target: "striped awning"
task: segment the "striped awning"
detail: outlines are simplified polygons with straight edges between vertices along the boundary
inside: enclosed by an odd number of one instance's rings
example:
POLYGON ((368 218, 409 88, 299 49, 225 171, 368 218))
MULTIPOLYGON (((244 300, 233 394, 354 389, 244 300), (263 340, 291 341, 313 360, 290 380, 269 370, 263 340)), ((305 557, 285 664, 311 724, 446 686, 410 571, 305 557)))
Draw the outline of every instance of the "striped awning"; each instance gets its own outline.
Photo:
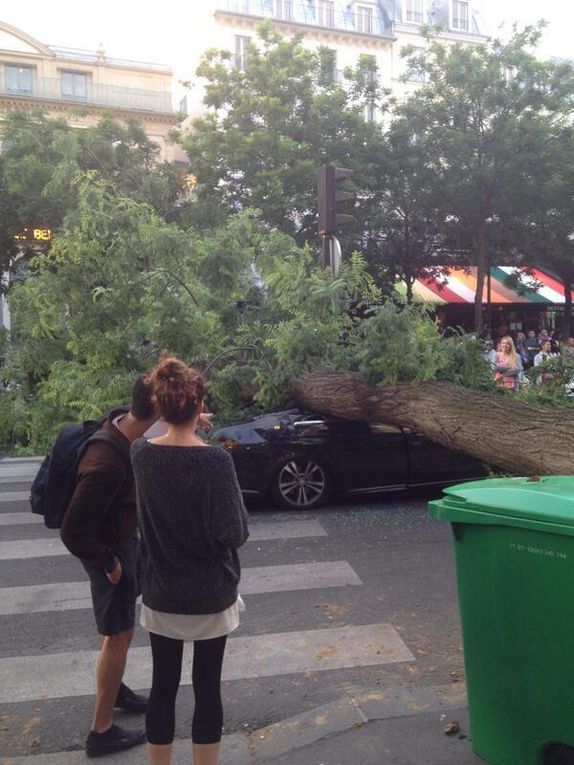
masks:
MULTIPOLYGON (((529 269, 528 273, 516 267, 494 266, 490 268, 490 292, 492 304, 526 304, 530 303, 553 304, 563 304, 565 300, 563 286, 558 278, 539 268, 529 269), (521 282, 529 285, 535 282, 539 285, 537 289, 515 289, 508 285, 508 278, 515 279, 517 275, 521 276, 521 282)), ((474 303, 476 288, 476 266, 467 269, 457 268, 448 269, 445 279, 421 278, 416 281, 413 287, 413 294, 425 302, 448 304, 474 303)), ((488 303, 487 283, 485 279, 482 303, 488 303)))

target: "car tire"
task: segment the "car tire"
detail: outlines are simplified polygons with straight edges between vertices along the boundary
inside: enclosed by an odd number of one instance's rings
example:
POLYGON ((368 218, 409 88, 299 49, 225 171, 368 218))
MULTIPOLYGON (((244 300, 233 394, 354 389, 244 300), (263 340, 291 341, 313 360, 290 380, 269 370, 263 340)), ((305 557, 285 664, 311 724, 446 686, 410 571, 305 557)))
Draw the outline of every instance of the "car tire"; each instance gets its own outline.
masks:
POLYGON ((311 510, 323 504, 328 498, 332 491, 332 481, 329 473, 325 466, 312 458, 304 457, 293 457, 281 463, 275 472, 272 480, 270 493, 274 501, 284 509, 297 510, 311 510))

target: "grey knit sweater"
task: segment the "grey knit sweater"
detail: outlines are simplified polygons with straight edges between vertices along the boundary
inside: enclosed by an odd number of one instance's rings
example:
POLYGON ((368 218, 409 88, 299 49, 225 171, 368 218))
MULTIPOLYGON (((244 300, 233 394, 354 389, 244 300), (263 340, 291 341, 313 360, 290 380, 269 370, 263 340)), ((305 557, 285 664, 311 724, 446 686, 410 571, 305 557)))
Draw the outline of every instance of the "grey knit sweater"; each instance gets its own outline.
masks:
POLYGON ((142 541, 142 592, 144 604, 152 609, 168 613, 189 614, 218 613, 233 604, 237 598, 240 567, 237 550, 248 538, 247 517, 232 460, 229 454, 219 447, 164 446, 152 444, 144 439, 138 439, 132 444, 131 451, 138 498, 138 518, 142 541))

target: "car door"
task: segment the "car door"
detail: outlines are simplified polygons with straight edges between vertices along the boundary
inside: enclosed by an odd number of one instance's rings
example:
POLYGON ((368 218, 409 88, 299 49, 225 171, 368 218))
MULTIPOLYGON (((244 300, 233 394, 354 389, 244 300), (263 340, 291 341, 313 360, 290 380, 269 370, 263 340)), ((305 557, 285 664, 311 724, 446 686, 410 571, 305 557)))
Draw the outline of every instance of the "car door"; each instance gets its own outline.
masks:
POLYGON ((350 493, 375 492, 379 491, 405 488, 408 474, 405 437, 400 429, 386 424, 351 421, 335 420, 330 423, 330 435, 334 449, 334 456, 338 469, 339 482, 342 488, 350 493))
POLYGON ((486 475, 486 469, 481 462, 463 453, 442 446, 431 441, 420 433, 404 428, 407 441, 409 457, 409 471, 408 482, 409 486, 413 486, 429 484, 443 484, 486 475))

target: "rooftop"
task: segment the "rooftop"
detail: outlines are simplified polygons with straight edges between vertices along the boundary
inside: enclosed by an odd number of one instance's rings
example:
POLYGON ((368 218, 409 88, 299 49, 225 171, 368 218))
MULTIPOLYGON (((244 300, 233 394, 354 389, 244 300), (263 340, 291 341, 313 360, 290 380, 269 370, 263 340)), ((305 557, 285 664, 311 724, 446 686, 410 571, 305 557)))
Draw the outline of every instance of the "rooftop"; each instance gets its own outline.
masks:
POLYGON ((474 0, 463 0, 455 7, 451 0, 422 0, 408 4, 406 0, 212 0, 215 12, 229 13, 262 19, 271 18, 279 22, 375 36, 393 37, 395 24, 406 24, 418 27, 425 25, 437 25, 450 32, 485 36, 485 27, 474 0))
POLYGON ((354 33, 388 37, 392 37, 390 21, 378 3, 367 3, 359 8, 355 8, 347 2, 321 3, 316 0, 305 2, 298 0, 214 0, 215 11, 231 13, 255 17, 260 19, 271 18, 283 23, 318 27, 354 33), (363 7, 369 10, 363 12, 363 7))
POLYGON ((85 50, 66 47, 58 47, 50 45, 49 47, 56 58, 80 61, 91 64, 103 64, 135 69, 155 70, 159 73, 170 74, 172 73, 169 66, 157 63, 115 58, 108 57, 104 50, 100 49, 94 52, 85 50))

